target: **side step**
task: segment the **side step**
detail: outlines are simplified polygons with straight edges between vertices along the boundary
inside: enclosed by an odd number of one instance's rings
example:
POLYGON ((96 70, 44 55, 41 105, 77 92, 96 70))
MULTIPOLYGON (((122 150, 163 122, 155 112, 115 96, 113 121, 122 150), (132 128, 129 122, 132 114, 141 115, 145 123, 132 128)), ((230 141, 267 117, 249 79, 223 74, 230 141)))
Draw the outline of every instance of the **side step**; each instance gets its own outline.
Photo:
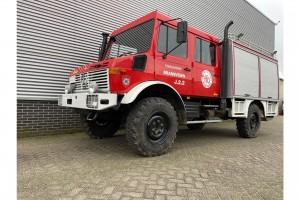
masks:
POLYGON ((187 124, 194 124, 209 123, 218 123, 223 121, 221 120, 202 120, 198 121, 187 121, 187 124))

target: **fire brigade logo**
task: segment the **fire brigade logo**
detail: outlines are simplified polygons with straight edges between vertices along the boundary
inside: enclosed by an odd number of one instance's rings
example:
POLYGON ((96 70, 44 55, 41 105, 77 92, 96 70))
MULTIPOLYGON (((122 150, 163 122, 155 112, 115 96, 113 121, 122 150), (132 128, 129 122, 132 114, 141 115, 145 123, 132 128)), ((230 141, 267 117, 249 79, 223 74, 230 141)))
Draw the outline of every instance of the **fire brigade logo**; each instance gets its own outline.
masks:
POLYGON ((212 84, 212 77, 211 73, 207 70, 204 70, 202 73, 201 79, 202 83, 205 88, 209 88, 212 84))
POLYGON ((128 76, 123 76, 122 81, 123 84, 126 88, 130 83, 130 77, 128 76))

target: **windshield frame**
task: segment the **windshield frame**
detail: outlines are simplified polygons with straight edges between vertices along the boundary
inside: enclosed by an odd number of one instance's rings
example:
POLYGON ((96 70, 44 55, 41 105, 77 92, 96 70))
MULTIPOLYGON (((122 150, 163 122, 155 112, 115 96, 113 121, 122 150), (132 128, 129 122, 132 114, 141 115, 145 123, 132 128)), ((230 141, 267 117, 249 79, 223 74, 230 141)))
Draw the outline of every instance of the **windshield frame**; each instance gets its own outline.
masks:
MULTIPOLYGON (((113 57, 109 58, 110 51, 112 46, 115 41, 115 37, 121 34, 122 34, 127 31, 137 27, 141 25, 142 24, 149 22, 153 20, 153 25, 152 29, 150 42, 148 47, 147 50, 143 51, 144 52, 140 52, 129 54, 130 55, 134 55, 143 53, 148 52, 151 48, 154 34, 155 26, 155 18, 151 18, 151 19, 145 21, 125 30, 121 32, 116 35, 110 37, 108 44, 106 48, 104 56, 104 60, 115 59, 113 58, 118 58, 121 56, 119 55, 115 56, 117 57, 113 57)), ((119 45, 123 45, 121 44, 116 44, 119 45)))

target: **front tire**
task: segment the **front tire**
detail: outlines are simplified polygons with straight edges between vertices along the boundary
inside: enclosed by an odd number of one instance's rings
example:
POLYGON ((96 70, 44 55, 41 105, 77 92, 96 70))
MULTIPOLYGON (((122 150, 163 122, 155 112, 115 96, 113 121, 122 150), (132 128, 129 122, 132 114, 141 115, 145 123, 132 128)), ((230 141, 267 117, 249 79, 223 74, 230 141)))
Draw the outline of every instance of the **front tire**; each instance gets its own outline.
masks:
POLYGON ((100 139, 112 137, 118 130, 120 126, 121 122, 122 121, 117 119, 105 120, 98 118, 93 121, 89 121, 87 120, 85 115, 81 115, 80 118, 81 118, 81 122, 84 132, 92 138, 96 139, 100 139))
POLYGON ((253 104, 249 106, 248 117, 244 119, 245 118, 242 118, 236 119, 236 122, 238 133, 241 137, 248 138, 254 138, 258 135, 261 123, 261 115, 259 107, 255 104, 253 104))
POLYGON ((176 113, 173 107, 169 102, 164 99, 156 97, 149 97, 142 100, 135 105, 130 112, 127 118, 126 123, 126 137, 129 144, 138 154, 145 156, 157 156, 166 153, 173 143, 176 137, 176 134, 178 130, 178 125, 176 113))

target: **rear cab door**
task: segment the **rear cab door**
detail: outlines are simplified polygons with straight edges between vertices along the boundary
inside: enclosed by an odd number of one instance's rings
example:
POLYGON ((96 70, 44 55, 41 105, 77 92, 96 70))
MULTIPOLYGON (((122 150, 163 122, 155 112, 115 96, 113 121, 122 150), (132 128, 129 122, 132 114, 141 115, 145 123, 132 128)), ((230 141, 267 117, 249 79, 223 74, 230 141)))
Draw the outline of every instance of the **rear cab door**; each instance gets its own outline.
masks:
POLYGON ((201 36, 194 35, 193 39, 193 43, 194 49, 193 47, 194 56, 192 64, 192 74, 193 78, 192 85, 192 96, 199 96, 216 98, 220 96, 220 59, 217 59, 220 57, 218 48, 217 43, 214 43, 206 39, 199 37, 201 36))
POLYGON ((191 65, 191 61, 188 54, 188 46, 189 40, 185 43, 179 44, 176 40, 177 34, 176 27, 169 24, 162 24, 160 21, 157 42, 157 46, 155 54, 155 79, 169 84, 175 88, 181 95, 189 95, 191 91, 191 82, 192 78, 191 65), (169 54, 168 54, 166 58, 163 58, 163 55, 171 50, 178 45, 180 45, 175 49, 169 54))

